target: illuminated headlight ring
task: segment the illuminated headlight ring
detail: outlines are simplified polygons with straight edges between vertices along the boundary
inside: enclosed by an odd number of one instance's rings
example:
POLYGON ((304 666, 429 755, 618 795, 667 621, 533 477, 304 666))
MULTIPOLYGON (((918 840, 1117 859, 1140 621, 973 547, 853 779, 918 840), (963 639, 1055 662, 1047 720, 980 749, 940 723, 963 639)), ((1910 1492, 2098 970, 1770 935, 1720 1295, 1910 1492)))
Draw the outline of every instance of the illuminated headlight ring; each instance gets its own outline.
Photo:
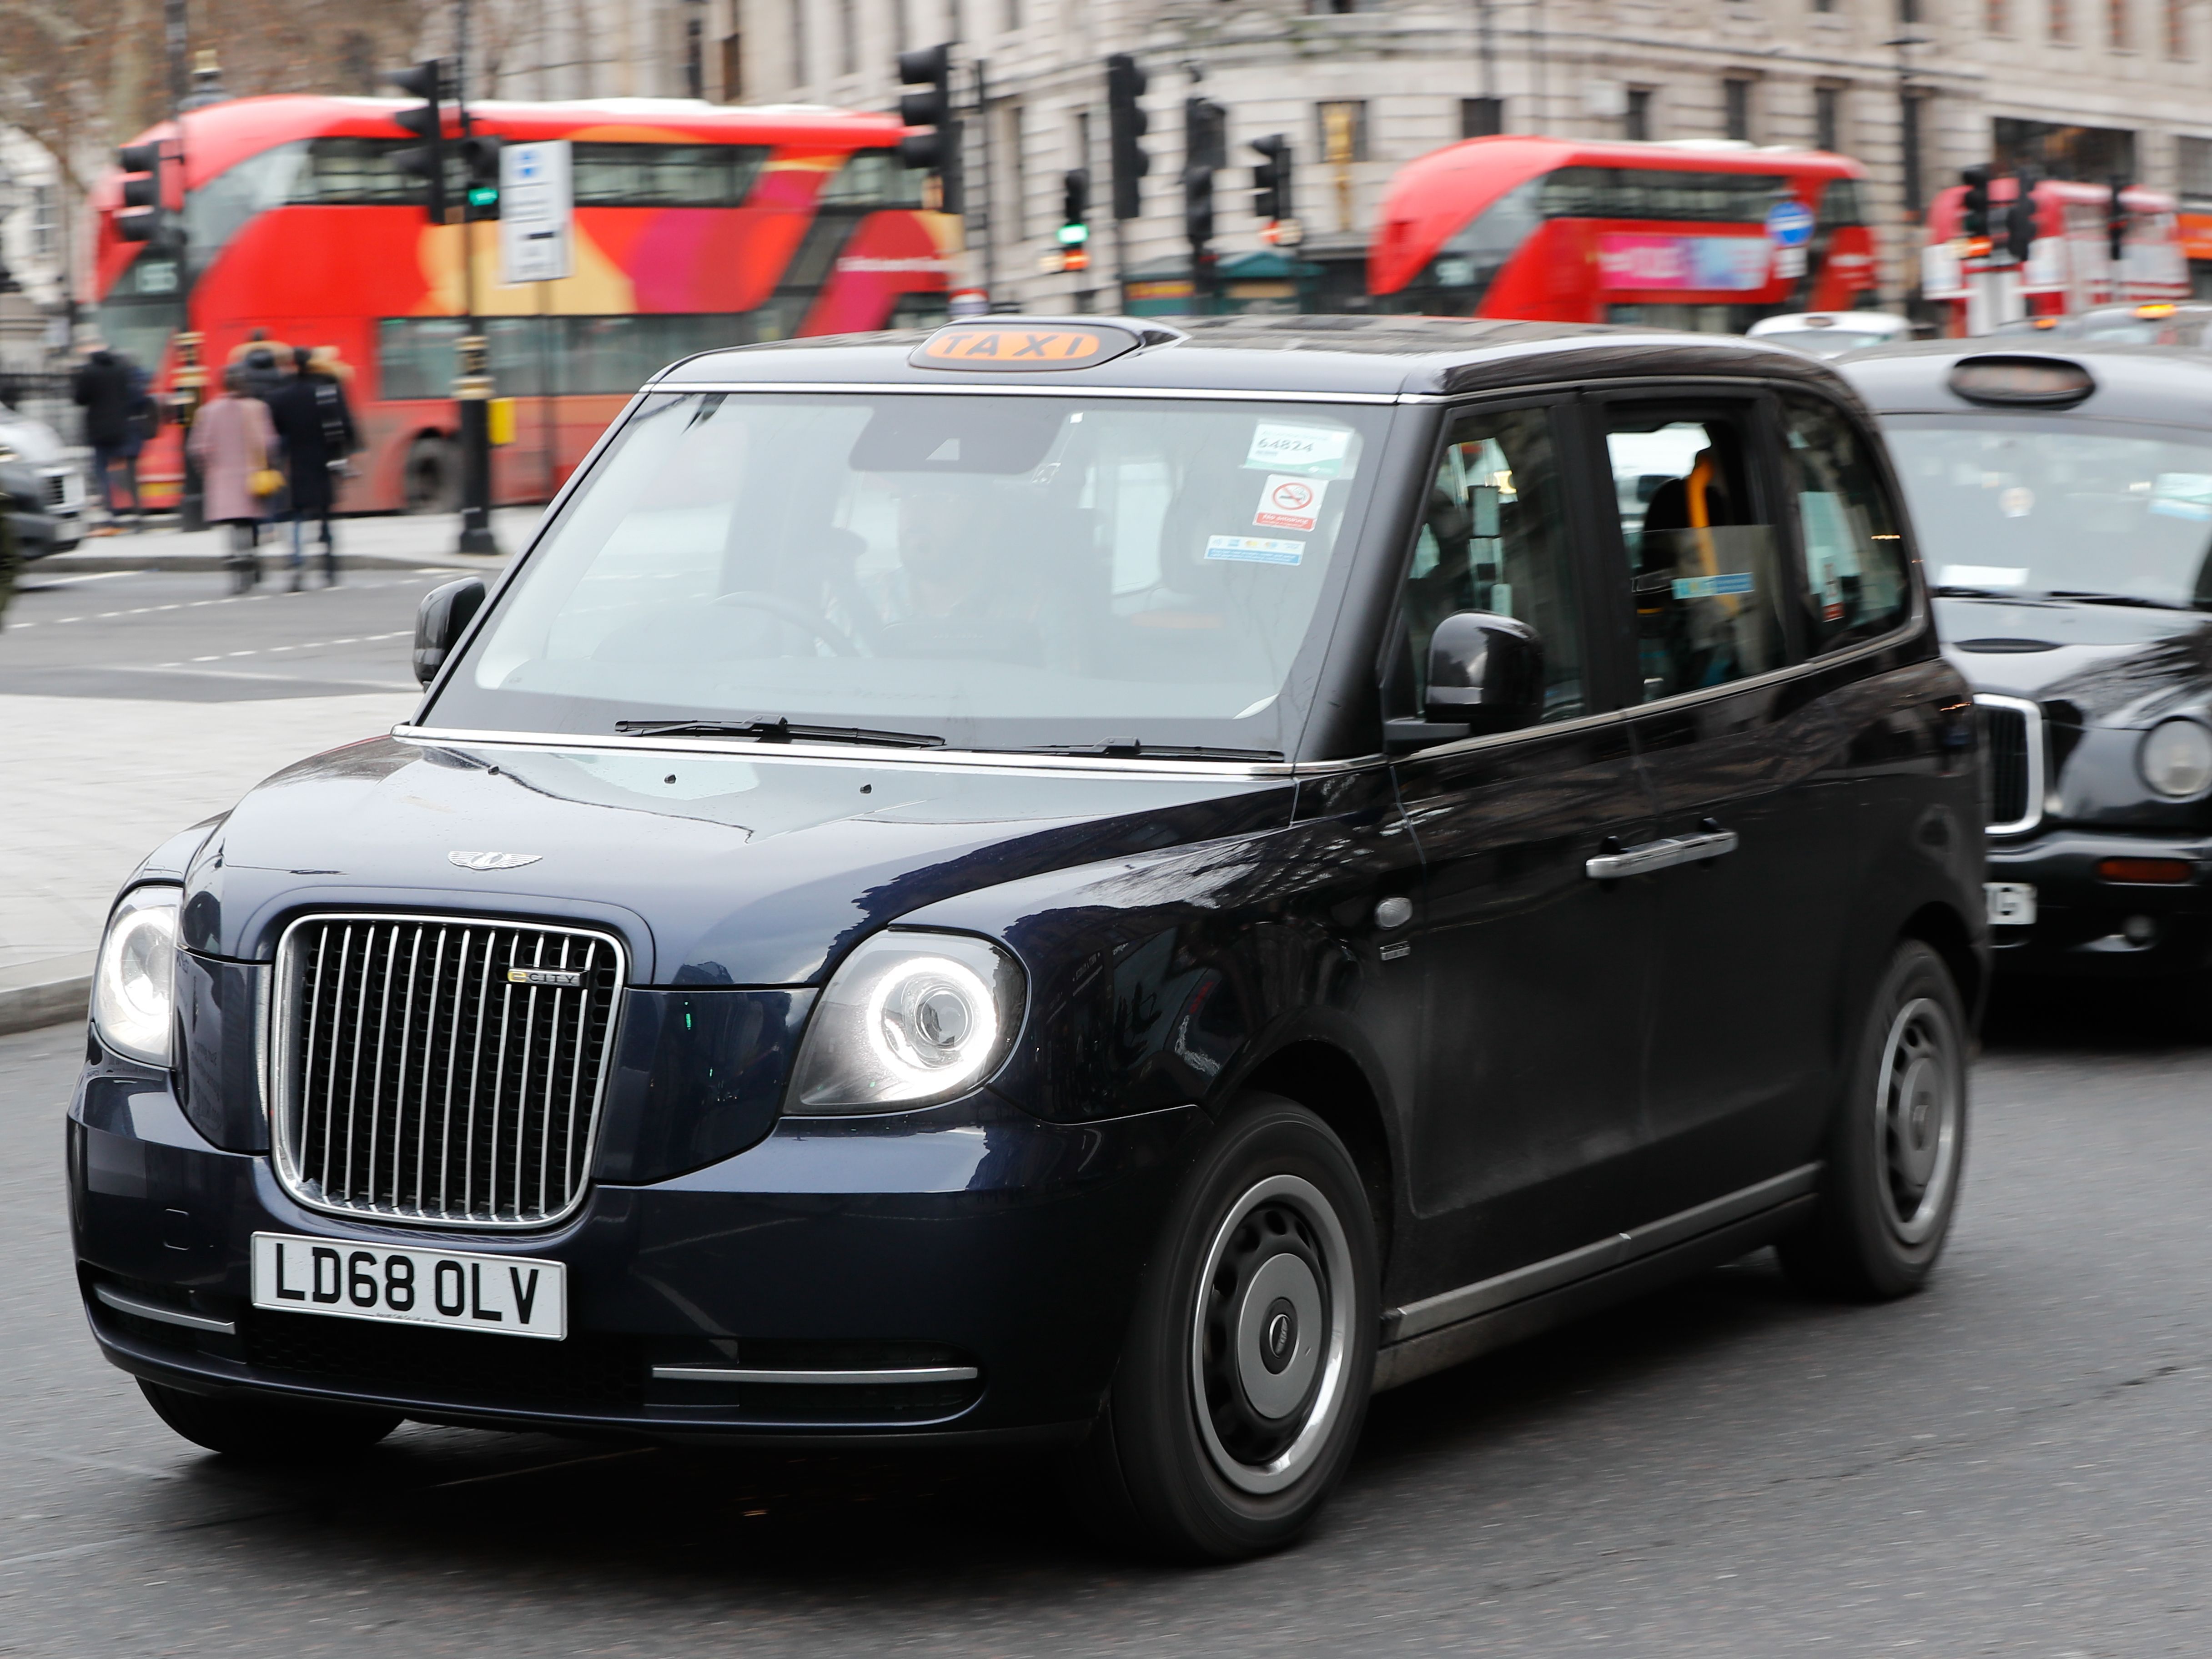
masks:
POLYGON ((987 1080, 1002 1064, 1020 1024, 1025 994, 1025 977, 1012 955, 985 939, 962 934, 894 930, 864 941, 840 966, 817 1001, 801 1046, 785 1109, 793 1115, 874 1113, 912 1109, 955 1097, 987 1080))
POLYGON ((112 1050, 150 1066, 171 1065, 174 1016, 174 974, 181 890, 174 886, 149 885, 135 888, 121 897, 111 915, 95 961, 90 1006, 92 1019, 102 1042, 112 1050))

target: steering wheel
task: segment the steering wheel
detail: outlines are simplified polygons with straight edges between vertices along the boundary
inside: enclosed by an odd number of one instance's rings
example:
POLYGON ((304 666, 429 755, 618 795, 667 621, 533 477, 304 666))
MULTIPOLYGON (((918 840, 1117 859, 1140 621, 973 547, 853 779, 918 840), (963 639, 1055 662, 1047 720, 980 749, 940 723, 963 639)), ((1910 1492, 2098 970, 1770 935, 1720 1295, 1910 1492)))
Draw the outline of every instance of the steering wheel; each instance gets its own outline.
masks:
POLYGON ((864 654, 860 644, 849 633, 827 619, 810 613, 799 605, 775 594, 750 590, 738 590, 719 596, 713 604, 761 611, 797 627, 830 646, 834 654, 850 657, 864 654))

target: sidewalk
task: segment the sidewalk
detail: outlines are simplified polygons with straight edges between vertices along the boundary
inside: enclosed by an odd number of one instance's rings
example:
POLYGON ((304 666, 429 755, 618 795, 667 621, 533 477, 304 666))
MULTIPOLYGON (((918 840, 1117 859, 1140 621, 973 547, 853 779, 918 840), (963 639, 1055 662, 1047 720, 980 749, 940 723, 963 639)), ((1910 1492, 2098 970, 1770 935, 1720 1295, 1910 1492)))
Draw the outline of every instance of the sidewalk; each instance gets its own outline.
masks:
MULTIPOLYGON (((447 514, 374 515, 337 520, 335 532, 342 568, 418 568, 431 564, 462 569, 495 569, 525 545, 544 510, 538 506, 495 508, 491 521, 502 556, 471 556, 457 553, 458 516, 447 514)), ((25 578, 120 570, 219 571, 228 550, 228 530, 220 526, 189 534, 167 527, 85 540, 77 550, 35 561, 24 572, 25 578)), ((265 566, 289 556, 289 526, 276 525, 264 533, 261 552, 265 566)))

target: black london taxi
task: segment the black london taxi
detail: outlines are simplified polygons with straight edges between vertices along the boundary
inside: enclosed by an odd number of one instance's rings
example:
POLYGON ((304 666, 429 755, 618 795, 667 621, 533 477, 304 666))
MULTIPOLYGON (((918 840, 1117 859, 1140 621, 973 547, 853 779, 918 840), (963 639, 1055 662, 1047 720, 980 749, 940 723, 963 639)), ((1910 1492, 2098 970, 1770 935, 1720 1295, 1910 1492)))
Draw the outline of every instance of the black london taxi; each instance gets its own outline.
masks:
POLYGON ((1989 915, 1996 968, 2030 975, 2176 978, 2203 973, 2212 959, 2212 358, 2181 349, 2081 340, 2019 347, 1953 340, 1864 354, 1842 365, 1886 428, 1932 572, 1939 625, 1952 659, 1974 686, 1988 748, 1989 915))
POLYGON ((1193 323, 1012 319, 712 353, 663 371, 614 425, 495 592, 460 580, 426 599, 415 649, 422 704, 390 735, 301 762, 151 856, 118 898, 100 957, 88 1060, 69 1117, 75 1242, 93 1332, 179 1433, 228 1454, 331 1459, 409 1420, 674 1439, 1055 1448, 1087 1522, 1176 1557, 1229 1559, 1294 1537, 1347 1466, 1370 1396, 1637 1290, 1775 1243, 1808 1284, 1859 1297, 1909 1292, 1931 1270, 1958 1201, 1967 1123, 1964 1060, 1984 973, 1979 767, 1966 685, 1942 656, 1884 450, 1845 384, 1814 359, 1737 340, 1521 323, 1302 317, 1193 323))

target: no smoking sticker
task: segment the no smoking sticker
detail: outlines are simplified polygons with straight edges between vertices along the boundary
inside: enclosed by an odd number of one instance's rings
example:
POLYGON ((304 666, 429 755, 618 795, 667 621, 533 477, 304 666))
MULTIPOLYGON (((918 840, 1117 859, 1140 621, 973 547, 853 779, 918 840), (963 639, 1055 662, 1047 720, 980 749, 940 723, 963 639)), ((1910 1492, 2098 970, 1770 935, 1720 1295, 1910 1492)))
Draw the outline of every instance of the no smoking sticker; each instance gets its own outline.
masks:
POLYGON ((1273 473, 1267 477, 1253 522, 1255 527, 1310 532, 1316 530, 1327 480, 1273 473))

